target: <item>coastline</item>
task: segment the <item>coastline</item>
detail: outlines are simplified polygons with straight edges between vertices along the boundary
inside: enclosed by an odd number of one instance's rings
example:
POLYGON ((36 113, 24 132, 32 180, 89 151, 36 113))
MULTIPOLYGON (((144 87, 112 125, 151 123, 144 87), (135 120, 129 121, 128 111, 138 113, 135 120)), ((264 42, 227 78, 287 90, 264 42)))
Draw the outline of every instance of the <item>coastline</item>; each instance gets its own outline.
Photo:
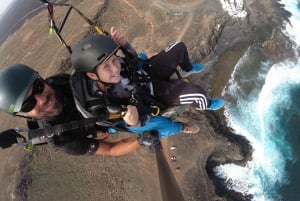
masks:
MULTIPOLYGON (((247 19, 249 20, 245 23, 251 26, 250 21, 255 21, 255 31, 259 33, 258 37, 252 34, 247 38, 236 32, 244 32, 244 34, 254 28, 250 26, 247 28, 241 21, 237 24, 234 23, 226 29, 238 30, 238 27, 242 27, 243 31, 229 32, 223 34, 222 39, 227 38, 227 42, 231 44, 231 46, 224 47, 226 42, 222 42, 218 45, 221 50, 218 55, 218 59, 213 66, 210 72, 212 76, 208 76, 210 93, 211 94, 216 96, 222 92, 232 73, 235 65, 249 46, 259 46, 266 56, 275 63, 283 58, 287 58, 293 55, 292 48, 294 44, 288 37, 283 34, 281 30, 285 23, 289 23, 288 18, 291 14, 284 10, 281 4, 277 2, 268 2, 273 6, 267 9, 266 16, 263 16, 263 12, 259 13, 255 13, 257 19, 247 19), (266 25, 263 19, 273 10, 273 12, 278 14, 273 23, 266 25), (228 39, 233 35, 238 36, 234 43, 228 39), (262 20, 258 20, 260 16, 262 20), (267 26, 270 29, 266 29, 267 26)), ((240 151, 242 156, 241 160, 236 160, 231 158, 229 152, 227 158, 213 153, 208 159, 205 167, 208 175, 215 187, 216 193, 225 200, 236 201, 250 201, 253 197, 251 194, 243 195, 241 193, 231 190, 226 187, 231 182, 216 177, 213 171, 214 167, 222 164, 233 163, 238 165, 245 166, 247 162, 251 160, 253 149, 249 142, 245 137, 237 135, 227 125, 226 118, 223 112, 217 112, 217 116, 207 112, 206 116, 210 121, 211 124, 220 135, 224 135, 230 142, 238 144, 240 147, 240 151)))
MULTIPOLYGON (((228 81, 236 63, 249 45, 259 45, 268 55, 276 60, 285 50, 276 48, 277 42, 283 43, 288 42, 280 32, 282 21, 288 16, 279 5, 275 4, 271 7, 267 7, 272 1, 261 2, 264 6, 256 11, 251 4, 254 1, 249 1, 247 5, 249 10, 253 9, 250 17, 245 20, 232 19, 226 13, 206 21, 211 27, 197 34, 206 45, 201 45, 199 49, 195 44, 199 44, 198 38, 192 37, 195 32, 191 27, 191 32, 180 38, 177 31, 174 35, 170 34, 168 39, 162 34, 173 26, 180 26, 191 16, 187 14, 181 18, 172 16, 168 23, 164 22, 158 23, 156 18, 143 18, 143 9, 137 1, 125 1, 120 6, 108 1, 104 2, 95 14, 95 18, 99 24, 104 24, 107 30, 112 24, 125 30, 134 47, 139 47, 148 52, 156 52, 164 47, 169 40, 182 39, 190 49, 191 59, 203 61, 208 64, 206 69, 200 77, 192 75, 191 80, 202 85, 208 89, 209 95, 216 97, 220 96, 223 89, 228 81), (125 19, 110 15, 113 9, 117 10, 125 5, 130 13, 124 11, 120 12, 120 16, 136 19, 136 24, 143 25, 142 28, 134 27, 129 27, 125 19), (278 14, 269 27, 273 28, 269 30, 265 30, 268 15, 272 16, 278 14), (163 38, 154 42, 152 33, 159 30, 162 23, 166 23, 164 29, 155 34, 163 38), (216 24, 221 24, 222 29, 215 31, 216 24), (132 16, 134 12, 132 5, 137 9, 136 16, 132 16), (259 37, 254 33, 253 29, 257 32, 261 31, 259 37), (231 38, 233 29, 236 38, 231 38), (210 37, 200 35, 210 33, 210 37), (152 24, 157 23, 157 28, 152 24)), ((159 191, 158 178, 153 178, 156 173, 155 160, 146 149, 140 149, 128 156, 117 159, 97 156, 88 158, 67 156, 47 148, 37 148, 36 153, 27 153, 20 165, 21 176, 16 179, 17 185, 16 197, 22 200, 36 200, 44 195, 52 196, 50 200, 59 198, 70 191, 64 184, 71 183, 75 186, 71 188, 90 195, 79 195, 71 191, 72 195, 66 195, 65 200, 71 200, 78 196, 76 200, 97 199, 101 198, 106 201, 115 200, 161 200, 160 195, 155 195, 159 191), (60 183, 55 187, 59 179, 65 180, 60 183), (50 190, 46 187, 50 185, 54 185, 50 190), (130 185, 129 181, 135 183, 130 185), (64 186, 59 191, 60 186, 64 186), (47 188, 47 192, 42 190, 47 188), (90 189, 92 193, 87 193, 90 189)), ((198 136, 175 136, 169 139, 165 146, 165 153, 168 159, 174 153, 178 159, 177 164, 173 163, 169 164, 187 200, 250 200, 251 196, 243 196, 226 188, 224 181, 214 176, 212 169, 217 165, 231 162, 243 165, 251 158, 252 148, 246 139, 233 133, 226 125, 226 118, 223 110, 216 112, 205 112, 199 114, 192 111, 184 114, 185 119, 200 122, 202 130, 198 136), (176 152, 171 152, 168 147, 175 144, 177 148, 176 152)), ((63 68, 46 69, 43 73, 47 75, 58 71, 70 71, 68 63, 68 56, 61 57, 63 68)), ((205 2, 207 7, 213 6, 213 2, 205 2)), ((153 10, 159 14, 158 10, 149 5, 153 10)), ((25 57, 24 62, 29 61, 30 57, 25 57)), ((204 10, 203 15, 210 13, 204 10)), ((50 50, 57 50, 51 46, 50 50)), ((40 63, 34 63, 35 67, 40 63)), ((202 20, 210 17, 206 16, 202 20)), ((45 200, 50 198, 45 196, 45 200)), ((62 47, 60 51, 64 51, 62 47)))

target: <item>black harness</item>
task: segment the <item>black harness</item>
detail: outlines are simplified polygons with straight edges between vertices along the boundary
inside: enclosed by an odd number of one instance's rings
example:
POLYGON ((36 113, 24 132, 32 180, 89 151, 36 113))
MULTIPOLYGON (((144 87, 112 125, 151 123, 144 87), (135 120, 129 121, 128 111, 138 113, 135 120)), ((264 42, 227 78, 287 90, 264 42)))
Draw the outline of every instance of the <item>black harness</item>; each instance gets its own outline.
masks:
POLYGON ((123 65, 124 72, 128 73, 126 74, 132 82, 134 86, 134 90, 132 92, 132 102, 141 103, 145 104, 146 105, 150 105, 152 109, 157 110, 158 107, 158 113, 155 115, 158 115, 159 111, 163 110, 167 108, 167 106, 162 103, 155 98, 152 86, 152 80, 148 74, 143 70, 146 67, 150 67, 151 65, 148 61, 148 59, 146 60, 141 59, 136 57, 132 58, 133 57, 125 57, 125 61, 128 65, 123 65))
MULTIPOLYGON (((48 142, 48 138, 49 139, 55 136, 58 136, 65 132, 70 131, 74 132, 74 134, 86 134, 101 130, 105 131, 107 127, 115 127, 109 119, 115 119, 120 118, 120 114, 110 115, 106 113, 103 113, 93 116, 92 115, 84 119, 81 114, 77 109, 73 97, 70 86, 70 75, 65 74, 61 74, 46 79, 46 82, 58 92, 62 93, 60 97, 63 99, 64 108, 61 114, 55 117, 47 119, 28 119, 27 122, 29 130, 25 130, 19 129, 18 131, 28 131, 28 138, 31 144, 42 144, 48 142)), ((91 110, 95 110, 98 108, 93 108, 92 106, 96 107, 97 98, 92 99, 92 97, 84 96, 84 98, 91 98, 87 100, 91 101, 91 110)), ((89 89, 88 87, 85 89, 89 89)))
POLYGON ((147 73, 141 68, 145 65, 148 65, 147 61, 133 59, 129 59, 130 63, 128 65, 125 60, 121 60, 122 69, 121 72, 121 76, 124 78, 128 78, 129 82, 127 90, 131 93, 130 97, 117 97, 113 95, 114 85, 106 91, 98 94, 96 94, 92 90, 94 86, 92 85, 96 83, 84 74, 76 72, 73 72, 71 76, 71 85, 77 108, 83 115, 86 118, 93 117, 105 113, 111 113, 111 109, 115 111, 122 111, 123 107, 121 106, 131 105, 135 105, 138 109, 139 113, 153 115, 153 114, 158 115, 159 111, 166 108, 166 106, 157 100, 153 95, 153 90, 151 80, 147 73))

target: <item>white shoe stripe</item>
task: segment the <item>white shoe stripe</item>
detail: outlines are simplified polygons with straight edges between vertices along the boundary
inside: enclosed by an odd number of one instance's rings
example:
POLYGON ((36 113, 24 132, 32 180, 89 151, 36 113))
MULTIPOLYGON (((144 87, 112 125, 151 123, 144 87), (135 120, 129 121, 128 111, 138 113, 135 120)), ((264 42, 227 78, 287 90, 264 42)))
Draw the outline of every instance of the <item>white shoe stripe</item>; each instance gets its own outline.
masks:
POLYGON ((177 41, 177 42, 169 44, 168 47, 165 48, 165 52, 171 51, 169 50, 171 49, 181 41, 177 41))

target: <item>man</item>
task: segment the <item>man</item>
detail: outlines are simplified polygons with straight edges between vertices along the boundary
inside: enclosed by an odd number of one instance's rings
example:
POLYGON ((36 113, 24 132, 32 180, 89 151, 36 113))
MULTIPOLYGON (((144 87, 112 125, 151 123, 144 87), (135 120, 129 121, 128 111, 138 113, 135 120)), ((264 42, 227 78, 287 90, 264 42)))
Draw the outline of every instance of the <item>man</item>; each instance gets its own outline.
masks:
MULTIPOLYGON (((196 104, 196 108, 200 110, 213 109, 220 109, 223 105, 223 100, 219 99, 215 99, 211 102, 206 96, 204 90, 200 87, 192 84, 188 84, 180 80, 170 80, 169 78, 175 71, 178 64, 188 71, 193 67, 189 61, 186 49, 182 43, 178 43, 176 52, 168 51, 173 49, 171 46, 166 53, 160 53, 149 60, 149 65, 146 66, 135 60, 137 54, 119 31, 112 27, 111 30, 111 37, 102 35, 90 36, 82 40, 73 50, 71 58, 72 64, 76 71, 71 75, 71 84, 77 107, 85 117, 90 117, 104 112, 112 113, 126 107, 132 116, 131 120, 124 118, 125 122, 122 126, 131 132, 138 133, 151 130, 157 130, 161 138, 165 138, 178 133, 174 132, 168 132, 168 122, 164 117, 150 115, 154 107, 157 111, 157 106, 162 104, 168 106, 183 104, 196 104), (124 50, 125 58, 117 56, 118 49, 124 50), (157 69, 161 67, 158 71, 152 71, 152 68, 157 69), (144 65, 141 69, 139 65, 144 65)), ((183 124, 179 131, 194 133, 199 130, 198 126, 190 124, 183 124)))
MULTIPOLYGON (((0 109, 9 114, 16 116, 27 118, 29 128, 33 129, 59 125, 72 121, 82 119, 81 115, 77 110, 73 98, 69 83, 70 76, 65 74, 56 75, 45 79, 41 78, 38 73, 28 66, 21 64, 16 64, 8 67, 0 72, 0 109)), ((47 142, 60 150, 73 155, 103 155, 118 156, 126 154, 134 150, 144 143, 149 144, 149 139, 139 138, 139 143, 136 137, 122 140, 114 143, 110 143, 103 140, 99 140, 87 137, 89 134, 99 132, 100 127, 93 126, 91 127, 80 127, 76 129, 54 134, 47 139, 47 142)), ((13 141, 13 139, 7 137, 3 134, 0 139, 5 139, 13 141)), ((13 134, 14 129, 10 129, 4 134, 13 134)), ((127 119, 127 114, 124 115, 127 119)), ((8 146, 3 142, 6 147, 8 146)))

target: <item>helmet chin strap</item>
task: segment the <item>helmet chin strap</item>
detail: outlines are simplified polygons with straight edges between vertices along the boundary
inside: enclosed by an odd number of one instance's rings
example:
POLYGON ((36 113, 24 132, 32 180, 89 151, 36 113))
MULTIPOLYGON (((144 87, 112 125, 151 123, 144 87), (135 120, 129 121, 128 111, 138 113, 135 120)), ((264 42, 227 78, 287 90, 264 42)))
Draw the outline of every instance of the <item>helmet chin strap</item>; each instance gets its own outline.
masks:
POLYGON ((105 92, 106 90, 106 89, 110 87, 112 84, 111 83, 103 82, 100 78, 97 73, 95 73, 98 79, 99 80, 94 80, 98 82, 99 82, 104 86, 99 88, 104 89, 105 92))

